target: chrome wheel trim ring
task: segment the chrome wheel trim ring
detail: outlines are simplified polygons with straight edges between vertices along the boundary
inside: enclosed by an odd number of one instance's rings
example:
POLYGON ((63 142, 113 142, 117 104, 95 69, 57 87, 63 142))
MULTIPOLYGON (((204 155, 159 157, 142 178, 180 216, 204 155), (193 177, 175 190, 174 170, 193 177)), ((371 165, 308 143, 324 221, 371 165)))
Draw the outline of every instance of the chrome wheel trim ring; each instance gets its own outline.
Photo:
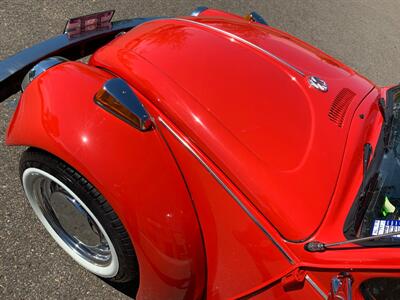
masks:
POLYGON ((99 276, 106 278, 114 277, 118 273, 119 267, 118 258, 114 247, 111 241, 105 230, 98 220, 90 210, 76 194, 57 178, 50 174, 40 169, 34 168, 27 168, 23 173, 22 178, 23 188, 30 204, 37 216, 46 229, 58 244, 80 265, 91 272, 99 276), (55 224, 57 223, 53 216, 49 215, 48 211, 43 208, 43 194, 42 192, 38 197, 38 193, 35 189, 35 180, 47 180, 59 186, 73 202, 73 206, 82 210, 81 213, 85 214, 93 223, 92 225, 98 230, 100 235, 104 238, 104 245, 109 246, 106 252, 109 256, 105 255, 103 261, 87 255, 83 252, 79 251, 79 247, 87 246, 64 230, 66 235, 59 231, 61 227, 55 224), (75 246, 71 241, 77 241, 75 246))

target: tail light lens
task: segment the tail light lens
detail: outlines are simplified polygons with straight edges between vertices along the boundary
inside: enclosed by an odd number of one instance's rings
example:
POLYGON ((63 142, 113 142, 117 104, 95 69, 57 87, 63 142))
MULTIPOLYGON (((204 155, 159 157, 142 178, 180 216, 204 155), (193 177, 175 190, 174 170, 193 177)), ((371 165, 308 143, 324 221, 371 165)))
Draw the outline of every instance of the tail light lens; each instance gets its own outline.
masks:
POLYGON ((136 128, 142 131, 148 130, 152 127, 152 123, 147 112, 138 98, 131 88, 125 83, 125 81, 119 78, 113 78, 115 79, 108 80, 96 94, 94 98, 96 104, 136 128))

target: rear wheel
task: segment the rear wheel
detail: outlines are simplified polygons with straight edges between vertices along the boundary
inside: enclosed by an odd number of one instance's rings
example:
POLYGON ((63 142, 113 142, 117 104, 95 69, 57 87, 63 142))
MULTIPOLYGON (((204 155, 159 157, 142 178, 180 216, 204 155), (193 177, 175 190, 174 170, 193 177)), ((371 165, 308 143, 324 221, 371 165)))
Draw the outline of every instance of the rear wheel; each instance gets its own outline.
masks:
POLYGON ((23 153, 20 163, 20 174, 25 193, 34 211, 46 229, 59 245, 78 263, 89 271, 101 277, 114 282, 126 282, 137 279, 138 273, 138 265, 131 241, 123 225, 111 207, 97 189, 75 170, 54 156, 42 151, 34 149, 29 149, 23 153))

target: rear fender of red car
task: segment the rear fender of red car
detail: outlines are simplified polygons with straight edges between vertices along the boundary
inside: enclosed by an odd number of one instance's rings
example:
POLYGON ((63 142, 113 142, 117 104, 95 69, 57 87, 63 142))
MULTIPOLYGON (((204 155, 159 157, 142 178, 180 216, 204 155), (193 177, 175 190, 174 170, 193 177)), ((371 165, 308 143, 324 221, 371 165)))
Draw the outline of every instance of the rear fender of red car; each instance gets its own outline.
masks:
MULTIPOLYGON (((156 130, 142 131, 138 130, 96 105, 93 98, 95 94, 112 75, 102 70, 81 63, 67 62, 50 69, 31 82, 23 93, 9 128, 6 141, 8 145, 21 145, 38 148, 53 154, 73 167, 97 187, 116 212, 129 233, 138 257, 140 272, 140 288, 138 294, 139 300, 144 294, 150 299, 200 298, 203 292, 205 281, 205 262, 203 244, 197 219, 185 183, 168 148, 156 130)), ((138 97, 151 115, 156 113, 151 105, 138 93, 138 97)))

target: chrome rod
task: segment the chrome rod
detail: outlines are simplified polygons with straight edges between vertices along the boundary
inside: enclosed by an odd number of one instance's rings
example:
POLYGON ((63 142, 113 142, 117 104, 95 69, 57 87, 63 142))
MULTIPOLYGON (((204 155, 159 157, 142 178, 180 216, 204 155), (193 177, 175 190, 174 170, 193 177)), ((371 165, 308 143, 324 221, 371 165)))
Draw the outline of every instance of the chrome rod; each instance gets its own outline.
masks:
MULTIPOLYGON (((306 244, 304 248, 308 251, 313 252, 322 252, 330 248, 347 244, 353 243, 362 242, 379 239, 381 238, 388 237, 396 235, 400 235, 400 231, 398 231, 394 232, 386 233, 374 236, 371 236, 360 238, 331 243, 324 243, 317 241, 313 241, 306 244)), ((399 238, 399 242, 400 244, 400 240, 399 238)))

